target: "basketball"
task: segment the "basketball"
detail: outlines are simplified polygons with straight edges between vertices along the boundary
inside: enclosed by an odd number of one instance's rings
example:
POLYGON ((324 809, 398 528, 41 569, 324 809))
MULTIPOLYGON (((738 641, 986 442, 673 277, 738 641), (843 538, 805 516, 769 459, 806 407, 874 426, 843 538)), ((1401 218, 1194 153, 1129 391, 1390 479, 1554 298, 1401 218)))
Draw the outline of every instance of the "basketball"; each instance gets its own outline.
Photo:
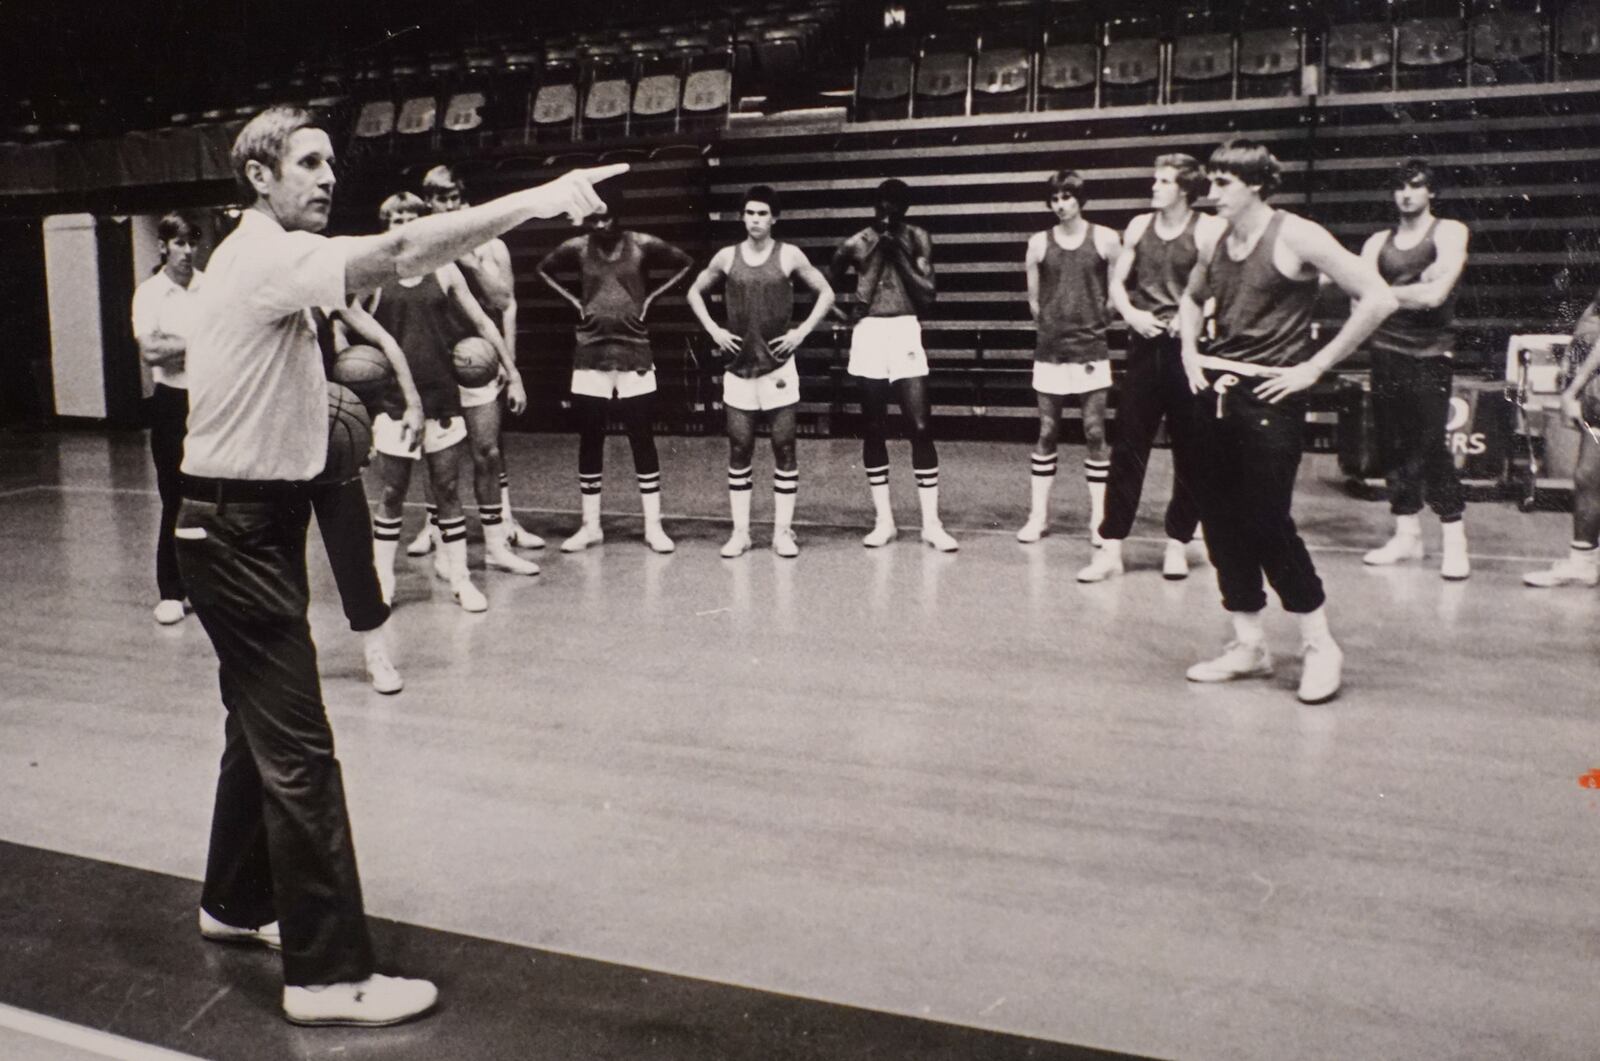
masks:
POLYGON ((350 345, 338 355, 332 367, 330 375, 333 381, 347 386, 359 393, 378 390, 393 378, 393 370, 388 360, 380 350, 371 345, 350 345))
POLYGON ((327 452, 324 470, 315 479, 320 482, 341 483, 357 477, 368 460, 372 444, 370 421, 365 408, 355 393, 341 384, 331 381, 327 383, 328 405, 328 435, 327 452))
POLYGON ((460 385, 468 387, 486 386, 495 380, 499 372, 499 359, 491 343, 484 338, 473 336, 461 340, 453 347, 452 360, 455 376, 460 385))

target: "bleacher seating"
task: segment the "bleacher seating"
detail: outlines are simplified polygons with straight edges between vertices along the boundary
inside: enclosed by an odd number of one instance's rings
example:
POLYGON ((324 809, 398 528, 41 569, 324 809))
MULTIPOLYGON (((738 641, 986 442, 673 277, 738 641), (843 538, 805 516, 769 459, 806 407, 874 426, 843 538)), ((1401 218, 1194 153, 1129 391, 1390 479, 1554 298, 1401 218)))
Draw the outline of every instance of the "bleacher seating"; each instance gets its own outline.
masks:
POLYGON ((960 33, 932 35, 924 39, 917 62, 913 103, 913 114, 918 117, 962 115, 969 113, 973 55, 977 42, 971 35, 960 33))

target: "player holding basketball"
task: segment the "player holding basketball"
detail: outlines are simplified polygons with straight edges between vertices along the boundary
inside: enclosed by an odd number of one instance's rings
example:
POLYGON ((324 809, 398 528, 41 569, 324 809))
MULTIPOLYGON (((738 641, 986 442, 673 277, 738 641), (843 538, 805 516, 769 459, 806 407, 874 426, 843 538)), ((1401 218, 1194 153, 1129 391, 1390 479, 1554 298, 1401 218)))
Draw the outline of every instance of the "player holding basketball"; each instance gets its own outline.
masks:
MULTIPOLYGON (((470 250, 455 262, 472 296, 494 322, 503 340, 501 378, 482 386, 462 387, 460 398, 471 444, 476 499, 487 540, 489 527, 503 521, 509 546, 538 550, 546 545, 543 539, 522 527, 515 520, 509 494, 509 479, 504 458, 502 396, 511 414, 521 414, 528 401, 516 365, 517 309, 515 294, 515 276, 506 242, 496 237, 470 250)), ((465 185, 447 165, 432 167, 423 177, 422 188, 430 212, 447 213, 464 207, 465 185)), ((411 555, 423 555, 429 550, 425 547, 408 549, 411 555)), ((522 566, 506 567, 517 573, 531 573, 522 566)))
POLYGON ((1592 587, 1600 584, 1600 388, 1592 384, 1600 370, 1600 291, 1574 325, 1571 357, 1583 357, 1560 396, 1561 413, 1580 428, 1580 446, 1574 472, 1572 535, 1567 558, 1544 570, 1528 573, 1522 578, 1526 585, 1545 588, 1572 585, 1592 587))
POLYGON ((1036 542, 1048 531, 1050 494, 1056 469, 1062 408, 1065 396, 1081 395, 1083 432, 1086 446, 1084 466, 1090 501, 1090 539, 1098 546, 1110 460, 1105 425, 1107 398, 1112 380, 1106 333, 1109 317, 1107 274, 1120 255, 1121 245, 1113 229, 1086 221, 1083 215, 1083 179, 1075 170, 1061 170, 1048 179, 1046 201, 1058 223, 1030 238, 1025 255, 1029 309, 1037 328, 1033 381, 1040 417, 1039 435, 1031 456, 1031 502, 1029 518, 1015 536, 1022 543, 1036 542))
POLYGON ((1398 305, 1374 267, 1346 250, 1321 226, 1265 202, 1280 183, 1281 165, 1264 145, 1240 138, 1214 150, 1207 166, 1218 216, 1228 225, 1218 237, 1204 232, 1197 237, 1198 259, 1180 303, 1183 366, 1193 391, 1203 397, 1196 421, 1195 491, 1224 606, 1233 619, 1234 638, 1220 657, 1193 665, 1186 675, 1193 682, 1216 682, 1271 675, 1273 664, 1265 643, 1263 576, 1300 623, 1305 658, 1297 696, 1305 703, 1322 703, 1338 695, 1344 655, 1329 631, 1323 586, 1291 516, 1294 483, 1300 461, 1308 391, 1329 369, 1351 354, 1398 305), (1326 275, 1352 298, 1351 314, 1331 341, 1313 353, 1309 331, 1321 273, 1326 275), (1214 297, 1216 338, 1201 356, 1202 303, 1214 297))
POLYGON ((689 255, 659 238, 620 227, 624 198, 620 187, 605 189, 606 212, 593 215, 585 222, 587 233, 565 241, 542 259, 536 268, 541 279, 579 312, 571 387, 579 422, 579 480, 582 521, 580 528, 560 545, 563 552, 576 552, 604 541, 600 517, 607 410, 614 407, 623 419, 633 456, 644 519, 644 540, 657 553, 671 553, 676 547, 662 527, 659 460, 652 428, 657 383, 646 317, 653 303, 687 274, 693 262, 689 255), (580 293, 572 292, 554 276, 558 270, 579 273, 580 293), (652 288, 648 276, 651 269, 671 274, 652 288))
MULTIPOLYGON (((392 280, 380 285, 366 309, 402 349, 421 397, 424 421, 420 447, 402 436, 397 419, 382 411, 373 419, 373 436, 383 493, 374 527, 376 561, 386 600, 392 599, 395 558, 412 467, 419 457, 426 460, 436 506, 434 519, 441 538, 442 575, 449 582, 453 595, 464 610, 477 613, 487 609, 487 600, 471 581, 467 566, 466 526, 458 492, 459 444, 467 439, 468 431, 451 360, 454 330, 452 311, 461 312, 504 358, 498 331, 469 292, 453 263, 421 277, 392 280)), ((523 574, 538 574, 538 567, 513 555, 505 541, 505 528, 490 507, 484 514, 485 564, 523 574)), ((425 211, 422 201, 407 191, 389 197, 380 207, 380 217, 391 232, 416 220, 425 211)), ((520 390, 512 395, 513 408, 520 406, 520 390)))
POLYGON ((856 273, 854 318, 848 373, 859 379, 863 397, 863 460, 875 511, 875 525, 862 541, 868 547, 882 547, 898 536, 890 501, 886 436, 888 401, 897 396, 911 438, 913 467, 922 519, 922 540, 939 551, 955 552, 960 546, 943 527, 938 510, 939 463, 931 428, 931 410, 925 382, 929 371, 918 315, 929 310, 937 296, 930 235, 925 230, 904 220, 909 206, 909 189, 902 180, 888 179, 875 192, 873 223, 845 240, 834 254, 828 276, 832 289, 841 289, 851 269, 856 273))
POLYGON ((1156 158, 1151 189, 1151 212, 1136 216, 1124 232, 1122 253, 1111 270, 1109 285, 1111 300, 1128 325, 1128 347, 1117 391, 1116 440, 1112 448, 1105 517, 1099 528, 1102 544, 1089 565, 1076 574, 1079 582, 1096 582, 1123 573, 1122 543, 1133 529, 1154 436, 1164 420, 1169 438, 1174 470, 1173 490, 1165 512, 1166 547, 1161 571, 1171 581, 1188 577, 1190 547, 1200 519, 1189 484, 1195 402, 1183 370, 1177 309, 1184 287, 1197 259, 1196 232, 1206 232, 1212 240, 1224 226, 1219 219, 1196 212, 1192 204, 1207 192, 1209 184, 1197 160, 1186 154, 1168 154, 1156 158))
POLYGON ((310 484, 327 463, 329 399, 310 308, 342 306, 347 297, 404 276, 424 276, 492 237, 535 217, 585 216, 600 206, 591 182, 626 171, 625 164, 578 172, 447 217, 426 218, 379 236, 324 239, 335 183, 331 140, 300 108, 272 107, 245 123, 232 146, 233 171, 250 202, 237 229, 216 250, 197 304, 186 356, 191 409, 182 470, 184 498, 175 533, 186 589, 218 656, 220 685, 227 723, 199 921, 206 938, 282 947, 285 1018, 300 1024, 388 1025, 431 1010, 438 996, 432 983, 375 975, 340 768, 322 696, 307 615, 305 550, 310 484))
POLYGON ((156 578, 159 598, 153 612, 154 619, 163 626, 178 623, 185 617, 183 580, 177 563, 173 532, 181 499, 179 467, 182 459, 188 404, 184 359, 192 313, 191 299, 204 275, 193 266, 200 233, 192 221, 179 213, 162 216, 157 227, 161 261, 156 271, 136 287, 131 306, 132 327, 144 363, 149 366, 154 386, 148 405, 151 423, 150 446, 161 504, 156 553, 156 578))
POLYGON ((1456 285, 1466 265, 1469 231, 1461 221, 1436 218, 1431 209, 1437 183, 1431 168, 1423 159, 1411 159, 1397 167, 1389 182, 1398 218, 1396 226, 1371 235, 1362 248, 1362 257, 1376 267, 1401 305, 1369 338, 1373 403, 1387 472, 1391 511, 1396 521, 1395 533, 1385 544, 1364 554, 1364 563, 1379 567, 1424 557, 1419 515, 1425 498, 1441 522, 1443 545, 1441 576, 1449 580, 1464 580, 1471 574, 1464 523, 1465 496, 1445 437, 1451 402, 1456 285))
POLYGON ((742 243, 719 250, 687 294, 689 305, 728 363, 724 367, 723 399, 730 445, 728 476, 733 532, 720 551, 724 558, 735 558, 749 550, 752 463, 757 423, 763 412, 768 416, 774 461, 774 524, 772 550, 779 556, 792 559, 800 552, 792 527, 799 483, 794 405, 799 401, 799 378, 793 354, 833 307, 832 287, 797 246, 773 239, 772 228, 781 210, 775 191, 761 184, 746 191, 741 213, 747 237, 742 243), (816 293, 816 305, 801 324, 792 326, 796 278, 816 293), (718 326, 708 312, 704 295, 723 283, 728 327, 718 326))

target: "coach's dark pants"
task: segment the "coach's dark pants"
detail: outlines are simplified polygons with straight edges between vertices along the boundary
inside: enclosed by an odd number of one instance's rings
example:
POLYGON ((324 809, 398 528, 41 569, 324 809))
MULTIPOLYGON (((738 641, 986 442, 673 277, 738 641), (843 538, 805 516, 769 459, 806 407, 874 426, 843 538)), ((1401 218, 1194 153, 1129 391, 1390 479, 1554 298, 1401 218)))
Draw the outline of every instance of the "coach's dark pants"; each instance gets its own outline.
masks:
POLYGON ((1243 377, 1220 394, 1214 388, 1201 394, 1196 422, 1196 490, 1208 553, 1215 569, 1225 609, 1232 612, 1257 612, 1267 605, 1263 579, 1272 585, 1289 613, 1309 613, 1324 604, 1324 589, 1291 515, 1294 484, 1300 460, 1307 403, 1303 397, 1291 397, 1276 405, 1257 400, 1249 391, 1261 381, 1243 377))
POLYGON ((228 714, 201 906, 221 921, 241 927, 280 921, 285 984, 300 985, 362 980, 372 973, 373 962, 339 764, 320 691, 315 652, 308 625, 305 543, 311 507, 306 491, 263 488, 263 496, 231 495, 204 480, 187 482, 178 521, 178 552, 193 606, 219 658, 221 697, 228 714))
POLYGON ((1187 543, 1193 537, 1199 517, 1188 480, 1193 473, 1187 466, 1193 447, 1193 423, 1197 403, 1187 383, 1180 356, 1180 341, 1173 337, 1146 338, 1132 334, 1122 376, 1118 386, 1114 436, 1104 518, 1098 531, 1103 539, 1120 540, 1127 538, 1136 518, 1149 456, 1157 430, 1165 418, 1174 466, 1174 485, 1165 516, 1166 537, 1187 543))
POLYGON ((353 631, 364 632, 381 627, 390 615, 390 607, 383 600, 375 565, 371 516, 361 478, 337 484, 317 484, 311 487, 310 498, 346 617, 353 631))
POLYGON ((186 596, 184 583, 177 561, 173 532, 181 499, 181 467, 188 409, 188 396, 186 390, 157 383, 147 404, 150 426, 150 444, 161 508, 156 554, 156 575, 159 597, 163 600, 182 600, 186 596))
POLYGON ((1396 515, 1415 515, 1422 510, 1424 498, 1443 523, 1462 519, 1465 505, 1464 494, 1446 439, 1452 389, 1452 361, 1444 357, 1420 358, 1382 351, 1374 353, 1371 374, 1374 410, 1386 464, 1391 512, 1396 515))

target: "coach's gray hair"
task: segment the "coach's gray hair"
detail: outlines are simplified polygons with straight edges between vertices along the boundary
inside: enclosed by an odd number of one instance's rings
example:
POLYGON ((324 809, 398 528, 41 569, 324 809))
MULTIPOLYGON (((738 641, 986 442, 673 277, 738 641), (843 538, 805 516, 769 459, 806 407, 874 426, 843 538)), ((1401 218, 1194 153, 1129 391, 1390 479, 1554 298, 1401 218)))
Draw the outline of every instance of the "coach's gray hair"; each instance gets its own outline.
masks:
POLYGON ((303 128, 314 127, 315 122, 310 112, 302 108, 286 105, 275 105, 263 110, 248 121, 236 137, 231 150, 231 162, 236 180, 242 192, 253 201, 257 196, 256 190, 249 180, 247 172, 247 162, 254 161, 269 166, 275 176, 281 176, 281 167, 288 143, 293 134, 303 128))

